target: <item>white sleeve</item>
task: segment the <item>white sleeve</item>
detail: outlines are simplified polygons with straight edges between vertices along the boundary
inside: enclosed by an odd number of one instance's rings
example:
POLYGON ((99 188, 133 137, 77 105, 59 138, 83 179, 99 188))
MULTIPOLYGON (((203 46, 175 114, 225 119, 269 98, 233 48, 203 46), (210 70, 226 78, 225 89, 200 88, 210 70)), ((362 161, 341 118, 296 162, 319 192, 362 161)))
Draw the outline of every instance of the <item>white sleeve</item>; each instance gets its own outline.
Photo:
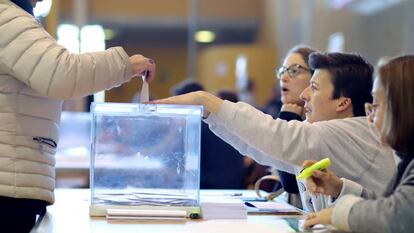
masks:
POLYGON ((259 151, 263 157, 259 156, 254 156, 258 160, 267 162, 272 161, 283 161, 288 164, 301 167, 304 160, 308 159, 319 160, 324 154, 320 148, 325 146, 324 141, 321 141, 318 133, 319 131, 309 123, 296 121, 287 121, 279 119, 274 120, 270 115, 265 114, 251 106, 242 102, 234 103, 224 101, 218 113, 210 116, 211 120, 206 122, 212 125, 212 131, 217 133, 228 132, 233 135, 237 135, 239 143, 235 147, 240 151, 244 150, 243 146, 259 151))
POLYGON ((295 166, 279 160, 276 160, 270 156, 265 154, 262 152, 252 147, 245 143, 237 136, 228 131, 227 129, 215 123, 217 122, 216 116, 212 114, 204 121, 209 124, 209 128, 219 137, 225 141, 236 149, 242 154, 248 156, 252 158, 260 164, 270 166, 276 169, 284 171, 295 175, 295 166))
POLYGON ((363 189, 363 187, 358 183, 354 182, 354 181, 343 178, 340 179, 343 181, 343 185, 340 193, 337 198, 333 198, 330 196, 328 196, 328 205, 331 206, 335 205, 337 200, 338 200, 342 197, 349 194, 356 196, 361 196, 363 189))

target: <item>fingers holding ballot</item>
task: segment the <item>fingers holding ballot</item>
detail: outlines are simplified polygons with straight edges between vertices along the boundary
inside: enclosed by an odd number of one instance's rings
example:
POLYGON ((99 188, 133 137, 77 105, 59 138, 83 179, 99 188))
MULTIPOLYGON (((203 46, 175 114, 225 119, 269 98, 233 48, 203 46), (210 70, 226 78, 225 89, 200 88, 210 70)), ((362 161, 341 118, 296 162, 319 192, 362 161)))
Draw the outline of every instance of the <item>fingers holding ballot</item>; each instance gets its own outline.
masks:
POLYGON ((200 98, 200 95, 202 91, 195 91, 197 92, 192 92, 181 95, 174 96, 162 99, 151 101, 151 103, 158 104, 173 104, 192 105, 202 105, 202 102, 200 98))
MULTIPOLYGON (((338 177, 331 171, 326 169, 321 170, 315 170, 312 172, 312 176, 306 179, 306 187, 308 191, 312 194, 318 195, 321 194, 328 195, 335 198, 338 197, 342 189, 343 181, 338 177)), ((310 160, 305 160, 303 164, 304 168, 314 165, 318 161, 310 160)))
POLYGON ((132 76, 145 76, 145 82, 149 82, 153 80, 155 76, 155 72, 156 68, 155 62, 153 59, 147 58, 141 55, 137 54, 130 57, 129 56, 129 60, 131 65, 132 76))

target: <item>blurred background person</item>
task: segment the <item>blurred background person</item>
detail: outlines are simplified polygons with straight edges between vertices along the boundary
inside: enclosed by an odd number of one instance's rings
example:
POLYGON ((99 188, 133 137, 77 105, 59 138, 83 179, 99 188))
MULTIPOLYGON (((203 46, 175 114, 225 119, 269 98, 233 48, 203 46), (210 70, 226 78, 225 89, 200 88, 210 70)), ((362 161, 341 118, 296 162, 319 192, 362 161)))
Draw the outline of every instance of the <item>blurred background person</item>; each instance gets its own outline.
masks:
MULTIPOLYGON (((217 136, 211 131, 206 123, 202 122, 201 135, 201 159, 200 164, 201 172, 200 185, 201 189, 246 189, 246 173, 243 160, 244 157, 236 150, 217 136)), ((175 95, 180 95, 195 91, 204 90, 203 86, 195 81, 190 79, 188 79, 179 84, 172 90, 175 95)), ((237 95, 230 91, 220 91, 218 94, 219 97, 234 102, 238 101, 237 95)))
MULTIPOLYGON (((202 124, 201 147, 201 178, 201 188, 206 189, 245 189, 247 186, 246 173, 246 169, 244 165, 244 157, 238 151, 214 134, 209 128, 207 124, 203 122, 202 124)), ((238 102, 238 96, 233 92, 228 90, 218 91, 217 96, 232 102, 238 102)))
MULTIPOLYGON (((215 135, 208 127, 206 123, 202 122, 201 129, 201 157, 200 166, 201 170, 200 187, 203 189, 246 189, 246 174, 243 161, 243 156, 231 146, 215 135)), ((204 90, 203 86, 195 81, 189 79, 179 83, 173 90, 174 95, 180 95, 195 91, 199 91, 204 90)), ((234 102, 238 101, 237 95, 230 91, 220 91, 218 94, 219 97, 234 102)))
POLYGON ((247 81, 247 83, 246 87, 238 92, 238 96, 241 102, 244 102, 256 107, 259 107, 258 103, 257 103, 255 91, 256 87, 255 86, 255 82, 249 77, 247 81))
POLYGON ((270 115, 275 119, 278 117, 280 111, 283 104, 283 103, 281 100, 281 92, 279 84, 278 84, 270 91, 269 96, 267 102, 262 111, 270 115))

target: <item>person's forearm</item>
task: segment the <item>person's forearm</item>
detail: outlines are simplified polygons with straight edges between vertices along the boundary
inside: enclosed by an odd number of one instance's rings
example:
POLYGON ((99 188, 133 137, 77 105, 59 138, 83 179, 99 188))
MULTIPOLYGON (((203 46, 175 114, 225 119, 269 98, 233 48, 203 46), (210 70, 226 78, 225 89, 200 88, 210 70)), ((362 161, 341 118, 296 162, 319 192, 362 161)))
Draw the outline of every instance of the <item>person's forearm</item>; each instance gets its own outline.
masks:
POLYGON ((288 122, 279 119, 275 120, 269 115, 267 115, 251 106, 243 102, 233 103, 226 101, 222 101, 215 105, 213 100, 213 106, 220 106, 219 110, 210 108, 213 112, 217 110, 216 114, 212 114, 215 122, 235 136, 240 140, 256 150, 273 158, 273 160, 277 160, 285 162, 295 166, 301 166, 304 159, 310 159, 319 160, 318 155, 323 154, 318 147, 313 146, 311 149, 309 145, 315 145, 312 139, 309 140, 306 138, 315 138, 310 136, 310 124, 294 121, 288 122), (287 137, 282 135, 290 135, 287 137))
POLYGON ((223 100, 210 93, 202 91, 198 96, 199 100, 198 102, 202 105, 204 106, 206 115, 203 117, 209 117, 207 116, 211 113, 216 114, 218 113, 223 102, 223 100))
POLYGON ((267 155, 254 148, 250 146, 235 135, 222 126, 217 124, 215 120, 216 115, 213 115, 204 121, 209 124, 209 127, 213 132, 215 134, 237 150, 243 155, 253 158, 257 162, 263 165, 271 166, 279 170, 284 171, 290 173, 295 173, 295 167, 288 163, 276 159, 272 156, 267 155))

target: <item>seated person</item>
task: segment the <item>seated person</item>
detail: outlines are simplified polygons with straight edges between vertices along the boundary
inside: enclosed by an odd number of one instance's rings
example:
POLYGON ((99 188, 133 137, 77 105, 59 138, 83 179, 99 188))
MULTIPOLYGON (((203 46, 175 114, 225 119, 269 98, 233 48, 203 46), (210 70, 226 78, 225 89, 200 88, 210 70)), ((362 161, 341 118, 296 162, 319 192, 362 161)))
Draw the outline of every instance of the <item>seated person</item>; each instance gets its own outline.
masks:
MULTIPOLYGON (((360 56, 354 54, 336 53, 312 53, 309 59, 310 68, 315 70, 309 86, 305 89, 301 95, 305 103, 306 122, 277 120, 247 104, 239 102, 235 103, 224 101, 209 93, 200 91, 156 101, 154 103, 191 104, 199 104, 205 107, 204 117, 209 117, 205 120, 209 125, 210 129, 245 155, 249 155, 262 164, 269 165, 290 173, 298 174, 302 169, 303 161, 309 159, 318 160, 329 157, 333 163, 331 169, 341 176, 359 183, 379 194, 384 191, 383 183, 388 183, 395 169, 395 162, 392 156, 392 150, 381 143, 377 136, 378 132, 369 125, 364 116, 364 102, 371 102, 372 77, 373 67, 360 56)), ((303 181, 298 183, 304 210, 313 211, 325 208, 329 205, 328 199, 325 195, 309 196, 303 181)))
MULTIPOLYGON (((211 132, 207 124, 203 122, 201 130, 201 162, 200 166, 201 170, 200 187, 202 189, 246 189, 246 174, 243 161, 243 156, 238 151, 211 132)), ((200 84, 191 80, 187 80, 178 85, 174 90, 174 94, 179 95, 204 89, 200 84)), ((227 91, 218 92, 218 97, 234 102, 238 101, 237 97, 234 93, 227 91)))
MULTIPOLYGON (((381 133, 380 140, 390 145, 395 151, 397 156, 401 159, 396 173, 383 194, 379 197, 364 186, 345 179, 341 180, 331 172, 314 171, 312 178, 308 179, 307 185, 312 193, 325 194, 339 198, 334 207, 309 215, 304 225, 306 227, 312 226, 316 224, 331 224, 342 231, 363 232, 413 232, 414 206, 414 111, 413 105, 414 97, 413 91, 414 87, 414 55, 394 58, 378 67, 378 75, 374 83, 373 92, 374 104, 367 104, 368 119, 381 133)), ((305 165, 309 165, 313 162, 307 161, 305 165)))
MULTIPOLYGON (((299 96, 308 85, 314 71, 309 68, 309 55, 316 50, 305 46, 297 46, 289 50, 283 62, 283 66, 276 70, 276 75, 280 82, 280 88, 281 98, 283 105, 278 115, 278 118, 289 121, 294 120, 303 121, 304 117, 304 102, 299 96)), ((277 171, 281 182, 275 188, 275 192, 279 188, 283 188, 288 194, 287 202, 299 208, 303 208, 300 200, 298 186, 294 175, 283 171, 277 171)))

